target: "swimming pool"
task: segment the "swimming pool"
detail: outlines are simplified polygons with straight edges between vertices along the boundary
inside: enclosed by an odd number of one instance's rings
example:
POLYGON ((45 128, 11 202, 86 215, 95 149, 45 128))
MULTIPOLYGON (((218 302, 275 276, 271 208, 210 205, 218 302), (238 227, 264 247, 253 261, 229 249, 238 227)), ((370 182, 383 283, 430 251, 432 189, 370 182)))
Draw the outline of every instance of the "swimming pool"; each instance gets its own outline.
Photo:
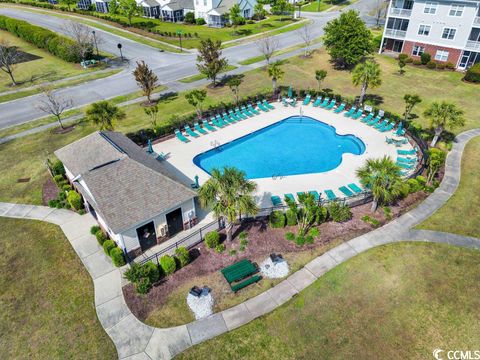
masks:
POLYGON ((212 168, 235 167, 244 171, 248 179, 253 179, 326 172, 336 168, 341 164, 343 153, 349 153, 360 156, 365 150, 365 144, 357 137, 353 135, 338 135, 334 127, 309 117, 293 116, 220 146, 197 155, 193 160, 194 164, 210 174, 212 168))

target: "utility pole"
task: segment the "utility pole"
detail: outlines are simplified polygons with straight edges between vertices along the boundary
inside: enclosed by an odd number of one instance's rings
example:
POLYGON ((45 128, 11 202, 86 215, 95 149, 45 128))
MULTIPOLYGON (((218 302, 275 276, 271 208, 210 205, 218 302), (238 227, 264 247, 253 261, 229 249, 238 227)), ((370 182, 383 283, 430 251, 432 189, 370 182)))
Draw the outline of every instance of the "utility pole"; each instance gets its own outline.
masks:
POLYGON ((97 57, 99 56, 98 45, 97 46, 96 33, 94 29, 92 32, 94 40, 96 51, 97 57))

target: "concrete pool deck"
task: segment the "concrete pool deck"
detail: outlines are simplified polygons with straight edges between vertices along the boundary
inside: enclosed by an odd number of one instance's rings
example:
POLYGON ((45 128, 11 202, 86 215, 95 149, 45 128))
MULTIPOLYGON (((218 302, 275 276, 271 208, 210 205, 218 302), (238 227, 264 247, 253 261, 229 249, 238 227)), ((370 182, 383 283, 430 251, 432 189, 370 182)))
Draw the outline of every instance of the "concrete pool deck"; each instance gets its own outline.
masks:
POLYGON ((344 154, 342 162, 337 168, 323 173, 318 173, 254 179, 258 186, 256 194, 257 201, 261 207, 272 207, 270 196, 277 195, 283 198, 283 194, 314 190, 323 193, 327 189, 333 190, 338 197, 345 197, 337 188, 352 183, 360 185, 355 173, 356 169, 364 164, 367 159, 388 156, 395 160, 397 156, 397 149, 413 149, 409 143, 400 147, 386 143, 385 136, 392 137, 392 131, 383 133, 363 123, 359 119, 355 120, 344 116, 344 112, 337 114, 332 111, 310 105, 304 106, 299 104, 295 107, 284 107, 282 103, 273 103, 275 109, 268 112, 261 112, 256 116, 230 125, 211 133, 195 138, 189 137, 190 143, 182 143, 176 138, 169 139, 153 146, 155 152, 168 154, 166 161, 171 165, 172 169, 187 177, 192 181, 197 174, 201 185, 209 178, 209 174, 193 163, 193 158, 199 154, 226 143, 278 122, 288 117, 300 114, 300 108, 304 115, 333 126, 339 135, 353 134, 364 142, 366 149, 362 155, 344 154))

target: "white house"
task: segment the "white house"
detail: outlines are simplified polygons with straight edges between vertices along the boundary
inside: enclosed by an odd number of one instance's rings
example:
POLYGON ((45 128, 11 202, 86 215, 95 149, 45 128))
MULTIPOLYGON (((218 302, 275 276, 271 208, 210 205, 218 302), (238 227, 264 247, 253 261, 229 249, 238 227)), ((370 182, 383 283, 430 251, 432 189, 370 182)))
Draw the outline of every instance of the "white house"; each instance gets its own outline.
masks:
POLYGON ((127 253, 134 257, 151 247, 196 224, 195 192, 190 188, 191 180, 183 177, 172 169, 166 162, 158 161, 122 134, 108 130, 94 133, 55 151, 55 155, 63 162, 68 179, 83 198, 85 207, 97 220, 102 229, 127 253))
POLYGON ((248 19, 252 17, 254 13, 254 7, 256 4, 256 0, 194 0, 195 14, 195 18, 203 18, 209 26, 216 27, 223 27, 229 19, 225 16, 236 3, 240 5, 241 14, 244 18, 248 19))

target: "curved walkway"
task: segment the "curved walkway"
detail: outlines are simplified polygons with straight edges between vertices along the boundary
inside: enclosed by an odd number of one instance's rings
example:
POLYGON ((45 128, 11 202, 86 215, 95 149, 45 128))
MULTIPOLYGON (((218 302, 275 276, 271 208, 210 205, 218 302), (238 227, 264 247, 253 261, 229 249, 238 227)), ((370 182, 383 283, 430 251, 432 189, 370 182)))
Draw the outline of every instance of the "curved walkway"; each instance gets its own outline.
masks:
POLYGON ((260 316, 273 310, 304 289, 333 267, 368 249, 385 244, 407 240, 446 243, 458 246, 480 249, 480 239, 439 232, 411 229, 424 220, 444 204, 456 190, 460 181, 461 161, 462 152, 467 142, 472 138, 480 135, 480 129, 473 129, 457 136, 452 150, 447 157, 444 179, 439 188, 417 207, 381 228, 346 242, 318 257, 271 289, 234 307, 185 325, 163 329, 151 327, 139 321, 130 311, 125 303, 122 292, 122 273, 120 269, 115 268, 89 231, 95 220, 89 215, 82 216, 66 210, 53 209, 41 206, 0 203, 0 216, 47 221, 60 226, 76 252, 89 272, 94 282, 96 311, 100 322, 115 344, 120 359, 169 359, 189 347, 241 326, 260 316))

